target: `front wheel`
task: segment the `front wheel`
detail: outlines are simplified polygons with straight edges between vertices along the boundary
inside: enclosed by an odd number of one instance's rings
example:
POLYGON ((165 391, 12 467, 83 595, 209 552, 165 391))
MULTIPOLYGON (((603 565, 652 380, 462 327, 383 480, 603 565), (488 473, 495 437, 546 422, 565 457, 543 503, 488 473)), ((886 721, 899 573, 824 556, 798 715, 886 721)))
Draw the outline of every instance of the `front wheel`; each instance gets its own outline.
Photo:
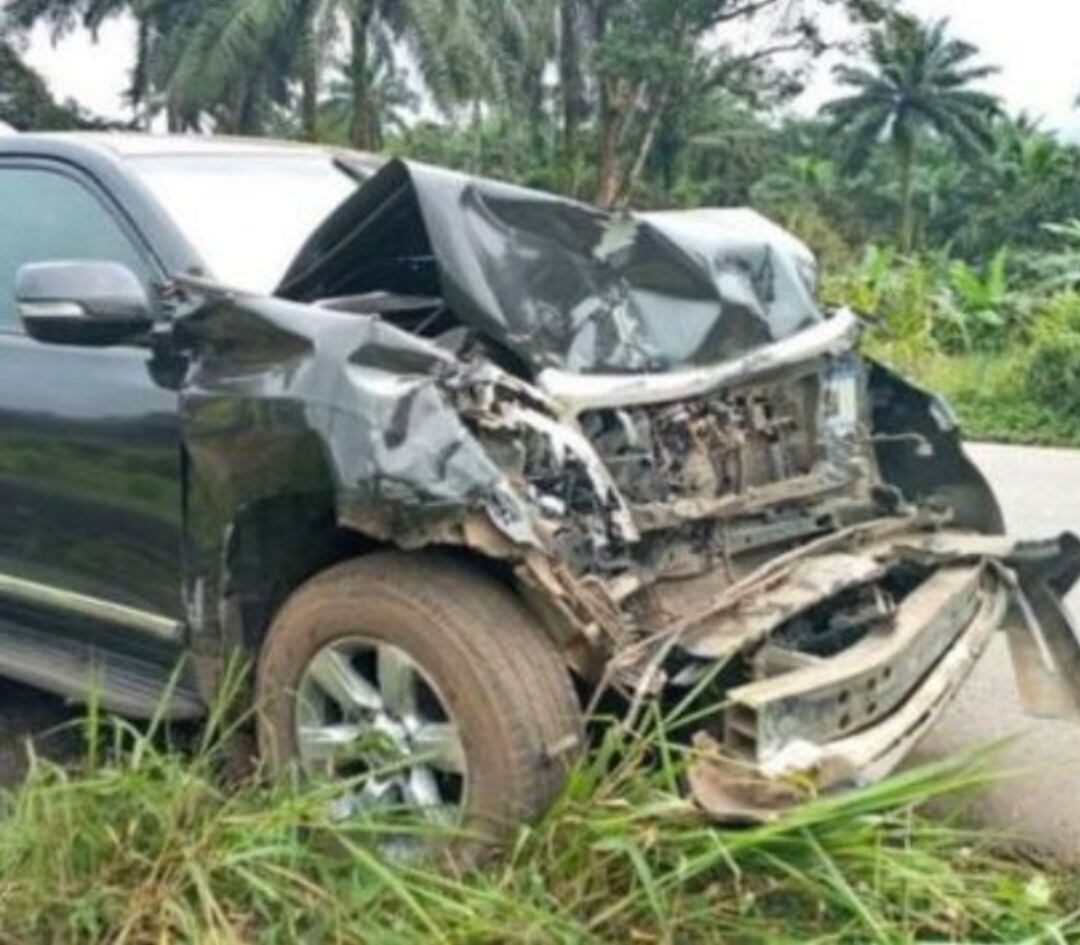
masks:
POLYGON ((414 812, 439 822, 454 821, 496 837, 543 812, 561 787, 567 767, 583 748, 583 722, 573 684, 556 648, 511 593, 489 577, 452 558, 425 554, 381 553, 342 564, 309 581, 291 597, 273 623, 261 653, 257 677, 260 749, 273 766, 296 764, 310 776, 364 776, 346 804, 357 811, 383 807, 414 812))

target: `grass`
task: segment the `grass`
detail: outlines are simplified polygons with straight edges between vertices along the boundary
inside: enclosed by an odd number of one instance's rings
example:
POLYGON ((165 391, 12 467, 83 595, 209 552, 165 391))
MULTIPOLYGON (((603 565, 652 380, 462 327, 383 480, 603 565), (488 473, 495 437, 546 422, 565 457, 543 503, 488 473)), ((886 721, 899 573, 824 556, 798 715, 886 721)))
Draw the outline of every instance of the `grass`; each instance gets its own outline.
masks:
POLYGON ((332 823, 327 812, 341 786, 266 783, 257 778, 227 787, 220 784, 220 746, 228 741, 217 724, 189 750, 170 749, 167 738, 91 712, 86 724, 87 758, 74 770, 35 757, 27 783, 5 797, 0 830, 0 942, 25 943, 394 943, 537 943, 1028 942, 1080 941, 1080 891, 1068 877, 997 851, 992 838, 919 813, 929 799, 978 787, 988 776, 984 758, 967 758, 920 769, 853 793, 814 800, 774 825, 724 830, 707 821, 677 790, 687 753, 669 742, 663 721, 653 718, 644 734, 632 738, 611 727, 593 758, 575 771, 562 799, 542 822, 522 832, 504 858, 478 871, 460 872, 380 859, 372 839, 406 827, 374 819, 332 823))
POLYGON ((821 296, 828 306, 849 305, 859 312, 872 313, 870 329, 864 337, 865 351, 889 363, 914 380, 946 397, 955 409, 968 439, 1035 445, 1080 447, 1080 292, 1054 291, 1036 284, 1008 286, 1004 269, 1006 257, 1002 252, 982 275, 967 265, 933 254, 903 259, 892 250, 870 248, 861 261, 838 268, 825 278, 821 296))
POLYGON ((999 354, 948 355, 924 350, 913 354, 899 346, 881 345, 871 349, 873 354, 891 364, 921 385, 943 396, 955 410, 967 439, 1027 445, 1067 447, 1080 447, 1080 415, 1065 405, 1052 405, 1033 397, 1028 389, 1029 357, 1022 351, 999 354))

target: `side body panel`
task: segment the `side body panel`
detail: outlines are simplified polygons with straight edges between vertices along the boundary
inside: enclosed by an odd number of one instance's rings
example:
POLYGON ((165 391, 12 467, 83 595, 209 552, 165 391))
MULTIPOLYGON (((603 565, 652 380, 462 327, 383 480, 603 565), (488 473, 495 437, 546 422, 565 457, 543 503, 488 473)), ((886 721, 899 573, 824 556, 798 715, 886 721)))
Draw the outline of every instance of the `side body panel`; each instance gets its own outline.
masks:
POLYGON ((68 143, 0 147, 0 213, 14 222, 0 245, 0 498, 0 621, 27 632, 69 635, 75 644, 141 652, 154 661, 168 661, 183 640, 184 498, 178 391, 183 368, 169 352, 168 327, 113 347, 44 344, 27 336, 18 320, 13 291, 15 273, 26 263, 78 258, 110 260, 128 266, 159 300, 157 316, 164 322, 169 314, 159 292, 175 254, 175 239, 157 239, 141 225, 154 215, 126 179, 118 162, 68 143))
POLYGON ((182 499, 177 394, 157 382, 154 353, 139 347, 92 349, 45 345, 17 335, 0 335, 0 491, 5 511, 0 520, 0 574, 175 618, 181 613, 182 499))

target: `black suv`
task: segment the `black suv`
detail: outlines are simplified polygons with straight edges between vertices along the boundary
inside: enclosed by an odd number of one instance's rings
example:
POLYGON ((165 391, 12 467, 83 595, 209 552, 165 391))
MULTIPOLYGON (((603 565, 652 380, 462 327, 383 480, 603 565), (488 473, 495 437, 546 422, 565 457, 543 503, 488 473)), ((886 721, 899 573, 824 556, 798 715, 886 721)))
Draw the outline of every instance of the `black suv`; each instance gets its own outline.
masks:
POLYGON ((1009 628, 1027 701, 1038 710, 1077 714, 1076 642, 1059 600, 1080 572, 1076 538, 1021 544, 1005 540, 995 499, 963 452, 946 406, 855 351, 860 320, 816 305, 814 261, 798 241, 746 210, 612 215, 572 201, 423 166, 289 144, 115 135, 4 135, 0 147, 0 673, 78 699, 96 689, 110 711, 197 719, 216 696, 228 661, 239 651, 252 662, 260 747, 270 762, 322 776, 371 771, 349 803, 399 805, 472 823, 513 824, 542 810, 583 748, 586 700, 635 716, 647 702, 699 698, 724 707, 702 717, 691 789, 719 817, 755 818, 799 798, 792 785, 836 786, 885 774, 935 719, 997 628, 1009 628))

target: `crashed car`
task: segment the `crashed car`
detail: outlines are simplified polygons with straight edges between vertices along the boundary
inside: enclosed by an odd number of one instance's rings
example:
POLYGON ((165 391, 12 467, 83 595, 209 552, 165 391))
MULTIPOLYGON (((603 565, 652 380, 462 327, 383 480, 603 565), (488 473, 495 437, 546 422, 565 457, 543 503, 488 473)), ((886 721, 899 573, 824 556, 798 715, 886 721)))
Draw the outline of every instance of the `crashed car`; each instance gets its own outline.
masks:
POLYGON ((858 353, 859 317, 817 304, 814 259, 794 237, 743 209, 614 215, 556 196, 411 163, 267 142, 77 134, 6 136, 0 151, 0 674, 131 716, 201 717, 217 699, 237 652, 251 663, 260 748, 270 764, 322 777, 361 777, 344 813, 384 804, 472 824, 514 825, 543 810, 586 745, 585 708, 605 700, 632 722, 647 704, 701 700, 689 789, 708 812, 728 820, 765 819, 808 794, 883 777, 938 717, 997 630, 1007 631, 1023 694, 1033 712, 1075 717, 1080 709, 1080 648, 1061 599, 1080 574, 1080 544, 1071 534, 1028 544, 1007 539, 995 497, 963 451, 953 418, 940 400, 858 353))

